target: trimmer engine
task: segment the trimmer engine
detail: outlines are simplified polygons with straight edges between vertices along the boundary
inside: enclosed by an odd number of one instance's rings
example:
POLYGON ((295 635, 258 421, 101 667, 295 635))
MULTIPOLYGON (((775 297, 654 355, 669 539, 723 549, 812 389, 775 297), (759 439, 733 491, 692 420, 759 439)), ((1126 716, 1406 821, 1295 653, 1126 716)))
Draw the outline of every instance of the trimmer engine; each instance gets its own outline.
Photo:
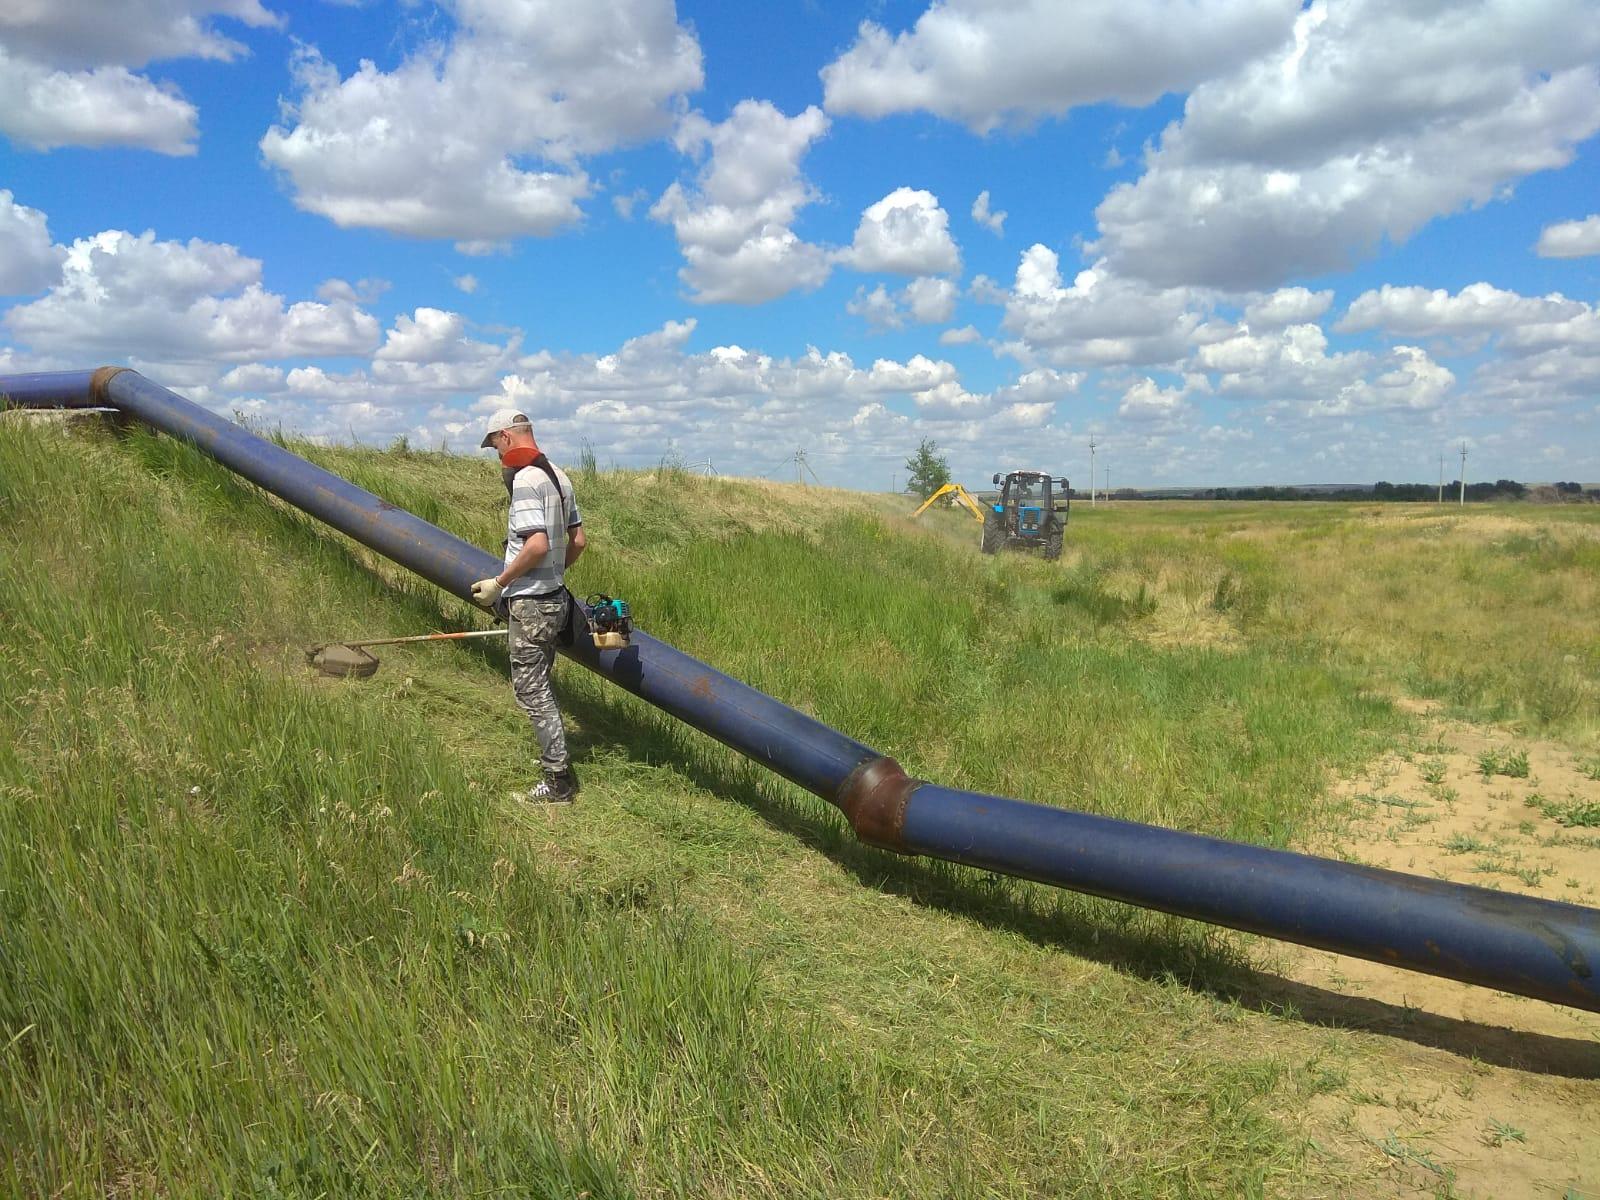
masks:
POLYGON ((621 649, 629 646, 631 631, 630 610, 627 601, 601 594, 586 597, 585 603, 589 610, 591 628, 594 645, 598 649, 621 649))

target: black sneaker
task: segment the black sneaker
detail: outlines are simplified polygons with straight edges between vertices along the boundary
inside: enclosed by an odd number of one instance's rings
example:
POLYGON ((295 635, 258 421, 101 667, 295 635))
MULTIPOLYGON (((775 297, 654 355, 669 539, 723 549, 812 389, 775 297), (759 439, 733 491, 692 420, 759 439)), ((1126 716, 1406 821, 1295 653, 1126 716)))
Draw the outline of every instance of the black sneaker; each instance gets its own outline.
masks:
POLYGON ((569 770, 561 773, 548 773, 532 788, 525 792, 514 794, 517 799, 533 803, 571 803, 575 801, 579 789, 575 775, 569 770))

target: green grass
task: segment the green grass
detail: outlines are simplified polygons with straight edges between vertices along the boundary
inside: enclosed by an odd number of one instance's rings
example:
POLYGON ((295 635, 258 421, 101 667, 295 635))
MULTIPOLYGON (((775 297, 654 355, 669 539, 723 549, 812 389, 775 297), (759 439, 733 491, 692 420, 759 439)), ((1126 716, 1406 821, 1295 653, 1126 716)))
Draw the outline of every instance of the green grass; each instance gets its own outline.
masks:
MULTIPOLYGON (((1141 910, 860 846, 833 810, 582 671, 563 666, 558 681, 586 791, 576 809, 548 814, 506 802, 535 761, 496 646, 392 648, 372 682, 328 682, 305 673, 300 648, 318 641, 479 625, 474 612, 160 436, 61 439, 0 428, 0 1164, 15 1192, 411 1196, 508 1191, 561 1196, 1187 1195, 1296 1193, 1310 1176, 1302 1114, 1342 1050, 1292 1022, 1239 1009, 1262 950, 1251 940, 1141 910)), ((627 596, 643 627, 943 782, 1273 845, 1294 845, 1338 819, 1318 804, 1330 772, 1355 766, 1396 735, 1404 721, 1367 683, 1371 661, 1281 617, 1288 572, 1274 554, 1225 540, 1205 509, 1190 530, 1078 523, 1069 561, 977 556, 971 522, 909 527, 884 501, 663 471, 584 474, 582 500, 593 546, 572 586, 627 596)), ((296 447, 392 501, 485 546, 498 545, 503 495, 489 466, 444 455, 296 447)), ((1318 538, 1272 516, 1273 535, 1318 538)))

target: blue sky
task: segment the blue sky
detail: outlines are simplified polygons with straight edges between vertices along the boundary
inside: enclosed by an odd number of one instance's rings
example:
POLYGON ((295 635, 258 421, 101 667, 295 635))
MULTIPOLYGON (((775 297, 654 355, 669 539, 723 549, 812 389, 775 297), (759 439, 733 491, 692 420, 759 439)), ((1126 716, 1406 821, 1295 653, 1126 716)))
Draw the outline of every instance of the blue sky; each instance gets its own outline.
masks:
POLYGON ((920 439, 933 438, 969 484, 1014 466, 1039 466, 1087 485, 1090 436, 1114 485, 1427 480, 1466 443, 1469 478, 1600 481, 1600 14, 1593 0, 1458 3, 1117 0, 840 4, 458 0, 453 4, 247 0, 66 0, 0 14, 0 372, 126 363, 204 404, 319 437, 471 448, 487 411, 522 407, 558 461, 590 443, 601 461, 640 467, 670 456, 728 473, 791 476, 799 448, 825 483, 887 489, 920 439))

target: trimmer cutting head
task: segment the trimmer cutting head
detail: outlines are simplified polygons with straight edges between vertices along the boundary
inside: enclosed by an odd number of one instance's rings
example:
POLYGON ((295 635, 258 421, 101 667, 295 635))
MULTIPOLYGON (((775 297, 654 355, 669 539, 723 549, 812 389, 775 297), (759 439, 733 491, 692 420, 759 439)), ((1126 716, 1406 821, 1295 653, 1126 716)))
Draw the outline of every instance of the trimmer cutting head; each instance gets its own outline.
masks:
POLYGON ((308 649, 307 656, 309 664, 324 676, 366 678, 375 674, 379 666, 379 659, 364 649, 336 643, 308 649))

